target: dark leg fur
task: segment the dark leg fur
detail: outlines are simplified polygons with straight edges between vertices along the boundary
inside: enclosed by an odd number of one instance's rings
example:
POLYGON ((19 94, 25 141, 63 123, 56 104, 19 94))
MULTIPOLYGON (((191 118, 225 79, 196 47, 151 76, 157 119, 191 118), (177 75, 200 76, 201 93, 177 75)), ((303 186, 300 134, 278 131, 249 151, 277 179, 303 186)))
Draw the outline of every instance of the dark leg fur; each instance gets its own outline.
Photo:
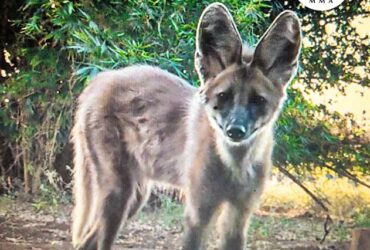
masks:
POLYGON ((222 245, 221 249, 226 250, 243 250, 244 248, 245 237, 244 233, 246 224, 248 220, 250 214, 249 209, 242 206, 236 206, 230 203, 225 204, 225 208, 223 216, 220 218, 222 223, 222 228, 220 228, 222 231, 222 245))
POLYGON ((81 242, 81 244, 77 249, 96 250, 105 250, 110 249, 121 224, 127 217, 129 205, 132 194, 132 187, 127 186, 121 184, 120 182, 121 186, 117 184, 116 190, 102 190, 99 196, 103 196, 102 200, 99 202, 100 206, 96 210, 95 214, 93 217, 94 222, 92 226, 85 234, 85 236, 81 242))
POLYGON ((209 194, 206 192, 202 194, 195 192, 187 196, 187 207, 185 213, 186 230, 183 245, 183 250, 198 250, 202 248, 202 239, 205 231, 214 213, 218 207, 219 203, 217 199, 212 199, 212 196, 205 194, 209 194), (195 197, 199 195, 203 197, 195 197))

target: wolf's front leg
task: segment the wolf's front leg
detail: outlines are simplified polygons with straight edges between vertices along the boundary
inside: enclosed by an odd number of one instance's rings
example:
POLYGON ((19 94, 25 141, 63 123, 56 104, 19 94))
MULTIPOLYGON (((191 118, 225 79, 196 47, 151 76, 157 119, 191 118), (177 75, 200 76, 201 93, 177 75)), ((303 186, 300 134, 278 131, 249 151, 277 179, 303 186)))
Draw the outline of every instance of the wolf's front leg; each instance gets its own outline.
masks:
POLYGON ((193 222, 190 218, 186 218, 186 229, 183 246, 182 250, 196 250, 201 249, 203 232, 205 229, 205 225, 202 225, 202 223, 193 222))
POLYGON ((185 225, 186 227, 184 240, 183 245, 183 250, 197 250, 202 249, 204 241, 203 242, 204 231, 206 230, 207 226, 219 204, 218 199, 214 199, 214 197, 207 192, 195 192, 194 193, 190 192, 186 198, 185 225))
POLYGON ((219 228, 221 236, 222 244, 221 250, 241 250, 245 248, 246 240, 245 233, 250 215, 250 211, 242 206, 239 207, 228 202, 223 212, 223 216, 220 218, 219 228))

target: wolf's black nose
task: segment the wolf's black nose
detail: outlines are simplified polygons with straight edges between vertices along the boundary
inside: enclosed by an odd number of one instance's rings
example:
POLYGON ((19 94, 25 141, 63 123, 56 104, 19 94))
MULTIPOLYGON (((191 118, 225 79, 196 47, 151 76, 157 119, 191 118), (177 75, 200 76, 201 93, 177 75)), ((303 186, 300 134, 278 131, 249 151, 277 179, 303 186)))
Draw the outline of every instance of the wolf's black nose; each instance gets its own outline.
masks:
POLYGON ((240 125, 229 125, 227 128, 226 132, 227 134, 231 139, 238 140, 243 139, 246 134, 246 130, 244 126, 240 125))

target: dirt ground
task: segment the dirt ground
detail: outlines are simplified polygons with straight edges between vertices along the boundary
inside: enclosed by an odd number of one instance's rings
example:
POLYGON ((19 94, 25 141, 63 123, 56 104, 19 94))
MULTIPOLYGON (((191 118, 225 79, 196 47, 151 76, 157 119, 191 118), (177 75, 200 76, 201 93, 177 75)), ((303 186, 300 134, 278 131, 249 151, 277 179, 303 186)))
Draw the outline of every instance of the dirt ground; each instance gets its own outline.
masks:
MULTIPOLYGON (((23 250, 56 249, 66 250, 71 249, 70 240, 70 221, 71 205, 60 206, 56 211, 44 211, 36 212, 31 203, 16 201, 9 201, 0 205, 0 250, 23 250)), ((322 221, 315 222, 310 219, 299 218, 291 219, 277 219, 272 217, 256 216, 252 222, 249 238, 248 249, 266 250, 283 249, 308 250, 325 249, 336 249, 341 250, 348 249, 349 242, 345 235, 341 237, 335 234, 330 236, 324 244, 320 244, 317 239, 321 234, 322 221)), ((138 250, 151 249, 180 249, 180 245, 183 228, 181 224, 181 218, 175 219, 174 215, 167 215, 164 211, 142 212, 128 223, 121 231, 116 241, 114 249, 138 250)), ((211 239, 207 249, 217 249, 211 239)))

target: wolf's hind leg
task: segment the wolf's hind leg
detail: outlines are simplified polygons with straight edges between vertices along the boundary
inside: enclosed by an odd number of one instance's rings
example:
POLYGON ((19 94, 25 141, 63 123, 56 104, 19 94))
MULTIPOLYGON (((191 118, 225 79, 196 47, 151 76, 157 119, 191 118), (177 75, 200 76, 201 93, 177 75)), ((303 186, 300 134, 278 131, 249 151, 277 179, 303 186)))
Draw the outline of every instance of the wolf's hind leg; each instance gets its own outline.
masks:
POLYGON ((95 211, 94 215, 90 218, 93 225, 86 231, 78 249, 99 250, 106 250, 110 249, 116 236, 121 224, 126 220, 133 194, 133 190, 130 182, 126 182, 130 185, 125 185, 121 181, 115 189, 103 190, 99 190, 99 200, 96 202, 99 204, 95 211))
POLYGON ((128 219, 132 217, 138 212, 140 211, 147 201, 150 195, 151 191, 151 184, 144 180, 143 180, 138 183, 136 188, 135 189, 135 193, 133 201, 132 200, 128 215, 128 219))
POLYGON ((117 121, 112 119, 101 119, 98 124, 90 127, 86 134, 87 149, 92 163, 88 165, 91 175, 91 189, 87 190, 89 191, 92 199, 90 202, 89 214, 85 221, 80 221, 80 223, 84 223, 83 228, 79 236, 79 241, 74 243, 75 248, 87 250, 110 250, 120 226, 127 218, 135 192, 136 183, 138 174, 136 172, 139 168, 135 159, 126 152, 117 121))
POLYGON ((86 223, 89 217, 90 211, 92 204, 92 187, 91 183, 92 181, 90 173, 88 169, 86 159, 83 159, 83 155, 81 155, 81 148, 78 148, 78 144, 75 144, 75 161, 74 184, 74 207, 73 212, 72 235, 72 243, 75 247, 81 240, 82 234, 86 226, 86 223))

